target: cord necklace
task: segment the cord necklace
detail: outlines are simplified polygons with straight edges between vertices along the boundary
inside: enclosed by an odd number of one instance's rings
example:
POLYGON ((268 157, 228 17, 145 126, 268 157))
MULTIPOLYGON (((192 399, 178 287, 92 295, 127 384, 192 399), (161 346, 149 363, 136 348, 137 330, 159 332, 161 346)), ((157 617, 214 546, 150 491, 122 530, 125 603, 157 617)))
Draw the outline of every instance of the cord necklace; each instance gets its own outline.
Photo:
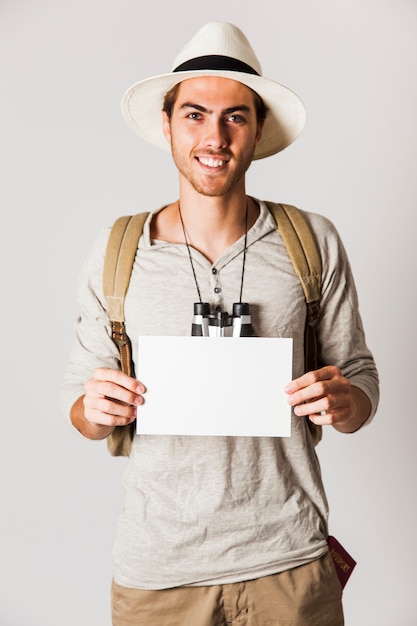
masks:
MULTIPOLYGON (((190 246, 188 240, 179 201, 178 202, 178 208, 179 216, 183 232, 185 242, 187 249, 191 267, 197 292, 200 304, 202 301, 201 293, 198 283, 190 246)), ((247 242, 248 224, 248 203, 246 200, 245 225, 245 233, 243 253, 242 269, 241 278, 240 293, 239 302, 242 302, 243 285, 245 269, 246 259, 247 242)))

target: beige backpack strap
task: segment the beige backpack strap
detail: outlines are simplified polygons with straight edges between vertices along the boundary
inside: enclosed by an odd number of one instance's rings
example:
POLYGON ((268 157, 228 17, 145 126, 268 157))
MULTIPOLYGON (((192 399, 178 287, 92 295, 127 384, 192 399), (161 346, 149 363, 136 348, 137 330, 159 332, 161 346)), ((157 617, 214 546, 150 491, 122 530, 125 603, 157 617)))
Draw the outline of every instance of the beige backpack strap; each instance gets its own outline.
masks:
POLYGON ((130 281, 131 272, 136 254, 139 240, 142 233, 143 227, 149 213, 140 213, 133 216, 124 216, 117 219, 112 228, 108 241, 104 266, 103 281, 104 293, 108 303, 110 320, 115 320, 120 322, 124 322, 124 301, 130 281))
POLYGON ((320 254, 318 250, 316 241, 309 225, 300 210, 295 207, 290 205, 276 204, 269 203, 268 205, 274 217, 285 244, 295 270, 301 282, 307 303, 315 302, 319 303, 321 295, 321 277, 322 271, 320 254))
MULTIPOLYGON (((149 213, 141 213, 133 216, 122 216, 115 221, 109 236, 103 268, 103 288, 108 307, 111 324, 111 337, 119 349, 121 370, 130 376, 134 376, 134 370, 133 366, 131 344, 125 328, 124 301, 128 288, 139 241, 144 225, 149 213)), ((117 427, 107 439, 108 448, 110 453, 115 456, 129 456, 135 425, 131 424, 126 427, 117 427)))
MULTIPOLYGON (((307 315, 304 341, 305 363, 305 371, 317 370, 318 364, 318 348, 316 332, 316 326, 319 318, 320 308, 322 270, 321 259, 316 240, 309 225, 300 210, 290 205, 268 203, 269 208, 274 217, 296 273, 301 283, 304 292, 307 308, 307 315)), ((308 424, 315 444, 321 440, 321 429, 308 420, 308 424)))

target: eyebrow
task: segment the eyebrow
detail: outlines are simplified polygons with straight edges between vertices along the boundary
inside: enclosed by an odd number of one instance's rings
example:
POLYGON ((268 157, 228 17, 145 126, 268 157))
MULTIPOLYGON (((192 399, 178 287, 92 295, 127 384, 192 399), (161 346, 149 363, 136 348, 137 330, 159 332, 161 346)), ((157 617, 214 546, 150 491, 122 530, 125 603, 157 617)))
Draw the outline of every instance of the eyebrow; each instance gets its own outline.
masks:
MULTIPOLYGON (((212 112, 205 107, 191 102, 186 102, 181 105, 180 109, 188 108, 192 108, 197 110, 203 113, 210 113, 212 112)), ((242 104, 243 105, 238 105, 225 109, 222 113, 227 115, 237 111, 250 112, 250 107, 242 104)))

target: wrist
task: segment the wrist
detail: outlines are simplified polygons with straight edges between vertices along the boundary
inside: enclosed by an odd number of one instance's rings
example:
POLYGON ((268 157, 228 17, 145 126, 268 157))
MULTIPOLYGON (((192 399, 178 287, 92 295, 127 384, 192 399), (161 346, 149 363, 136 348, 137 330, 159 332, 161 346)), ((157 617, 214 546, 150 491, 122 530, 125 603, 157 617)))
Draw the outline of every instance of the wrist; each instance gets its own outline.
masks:
POLYGON ((351 389, 352 407, 351 414, 347 419, 333 425, 336 430, 343 433, 350 434, 356 432, 363 426, 370 416, 372 407, 371 403, 367 395, 360 389, 352 385, 351 389))

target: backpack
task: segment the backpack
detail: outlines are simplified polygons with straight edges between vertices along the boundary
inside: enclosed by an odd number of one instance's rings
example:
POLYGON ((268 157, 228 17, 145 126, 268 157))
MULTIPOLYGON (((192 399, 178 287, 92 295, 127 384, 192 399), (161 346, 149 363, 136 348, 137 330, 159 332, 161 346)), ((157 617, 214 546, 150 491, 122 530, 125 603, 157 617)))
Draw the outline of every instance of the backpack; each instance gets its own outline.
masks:
MULTIPOLYGON (((121 369, 130 376, 134 376, 134 369, 131 354, 131 343, 125 329, 124 300, 128 289, 131 273, 144 223, 150 213, 144 213, 119 217, 113 225, 107 245, 103 271, 103 287, 111 323, 111 337, 119 349, 121 369)), ((267 203, 269 209, 274 217, 292 263, 303 288, 307 310, 304 344, 305 360, 305 372, 317 369, 318 346, 315 329, 319 318, 321 287, 321 259, 313 233, 300 210, 290 205, 267 203)), ((135 430, 135 422, 126 426, 117 426, 107 440, 108 451, 114 456, 128 456, 135 430)), ((318 445, 322 435, 322 428, 312 423, 307 417, 307 422, 314 445, 318 445)))

